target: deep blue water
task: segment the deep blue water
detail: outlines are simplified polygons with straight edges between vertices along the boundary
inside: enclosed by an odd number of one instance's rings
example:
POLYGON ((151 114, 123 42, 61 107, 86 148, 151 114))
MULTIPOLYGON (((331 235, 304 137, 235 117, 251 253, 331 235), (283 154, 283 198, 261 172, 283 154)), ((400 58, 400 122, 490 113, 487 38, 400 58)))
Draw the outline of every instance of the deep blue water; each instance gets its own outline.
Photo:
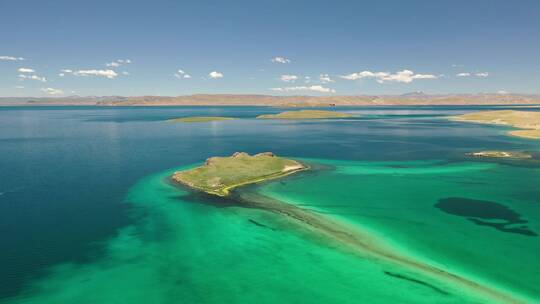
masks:
POLYGON ((99 257, 102 242, 135 218, 124 200, 127 190, 139 179, 149 174, 173 167, 199 162, 213 155, 229 155, 236 151, 252 153, 271 151, 282 156, 355 160, 405 160, 460 157, 466 151, 505 147, 505 149, 538 150, 538 142, 503 136, 504 128, 449 122, 442 117, 490 107, 353 107, 340 110, 362 115, 358 118, 329 121, 288 121, 254 120, 255 115, 280 112, 284 109, 257 107, 23 107, 0 108, 0 236, 0 298, 17 294, 30 280, 45 274, 47 267, 63 262, 92 260, 99 257), (168 123, 166 119, 196 115, 231 116, 245 119, 232 121, 205 123, 168 123))

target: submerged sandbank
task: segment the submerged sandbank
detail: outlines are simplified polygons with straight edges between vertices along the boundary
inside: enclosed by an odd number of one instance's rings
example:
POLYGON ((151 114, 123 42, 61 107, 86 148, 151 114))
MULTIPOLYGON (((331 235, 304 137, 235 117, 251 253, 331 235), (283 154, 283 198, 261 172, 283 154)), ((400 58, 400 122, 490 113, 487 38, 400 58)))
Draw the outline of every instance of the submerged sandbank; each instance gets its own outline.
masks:
POLYGON ((245 191, 241 189, 228 198, 228 205, 231 199, 236 200, 240 206, 264 210, 285 216, 285 218, 318 235, 322 236, 331 242, 336 243, 339 247, 365 258, 371 258, 394 265, 399 265, 440 282, 463 288, 472 293, 494 302, 507 303, 525 303, 526 301, 519 298, 510 292, 464 276, 425 261, 418 257, 412 256, 395 247, 390 245, 382 239, 367 230, 347 224, 334 218, 291 204, 267 197, 252 191, 245 191))
POLYGON ((297 111, 287 111, 276 114, 269 114, 261 115, 257 116, 257 119, 288 119, 292 120, 299 119, 313 119, 336 118, 346 118, 354 116, 347 113, 338 112, 334 111, 318 110, 299 110, 297 111))
POLYGON ((513 159, 518 160, 531 159, 533 158, 533 154, 531 153, 519 151, 504 151, 492 150, 488 150, 486 151, 482 151, 467 153, 466 155, 473 157, 484 158, 492 158, 513 159))
POLYGON ((412 257, 389 245, 368 231, 360 228, 312 211, 249 191, 244 192, 240 191, 236 197, 243 206, 251 208, 256 208, 283 215, 311 231, 328 238, 330 242, 335 242, 341 247, 364 258, 373 258, 388 263, 395 264, 420 273, 438 281, 454 285, 497 303, 526 303, 526 301, 505 292, 459 275, 412 257))
POLYGON ((221 121, 234 120, 237 118, 230 117, 210 116, 195 116, 191 117, 184 117, 166 120, 169 122, 175 123, 178 122, 184 122, 188 123, 193 122, 204 122, 221 121))

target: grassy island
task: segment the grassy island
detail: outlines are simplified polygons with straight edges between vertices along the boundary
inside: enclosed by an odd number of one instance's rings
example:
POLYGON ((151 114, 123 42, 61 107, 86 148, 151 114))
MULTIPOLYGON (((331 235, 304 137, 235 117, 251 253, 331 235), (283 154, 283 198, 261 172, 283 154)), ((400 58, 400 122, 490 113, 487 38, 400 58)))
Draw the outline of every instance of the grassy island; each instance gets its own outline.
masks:
POLYGON ((526 138, 535 139, 540 139, 540 112, 528 111, 504 110, 500 110, 496 111, 485 111, 470 113, 452 117, 451 120, 459 121, 479 123, 510 126, 523 130, 517 130, 508 132, 509 135, 526 138))
POLYGON ((290 120, 299 119, 313 119, 336 118, 343 118, 352 117, 353 115, 347 113, 343 113, 334 111, 316 110, 299 110, 297 111, 287 111, 276 114, 270 114, 260 115, 256 117, 259 119, 292 119, 290 120))
POLYGON ((237 152, 229 157, 212 157, 206 160, 205 165, 188 170, 175 172, 172 177, 174 181, 202 191, 220 196, 225 196, 229 194, 229 190, 242 185, 249 184, 282 177, 307 168, 306 166, 296 161, 275 156, 270 152, 261 153, 251 156, 249 154, 241 152, 237 152))
POLYGON ((236 118, 228 117, 208 116, 195 116, 191 117, 183 117, 174 119, 170 119, 167 121, 172 122, 205 122, 218 121, 233 120, 236 118))
POLYGON ((530 159, 534 156, 530 153, 518 151, 481 151, 477 152, 467 153, 468 156, 484 158, 495 158, 514 159, 518 160, 523 159, 530 159))

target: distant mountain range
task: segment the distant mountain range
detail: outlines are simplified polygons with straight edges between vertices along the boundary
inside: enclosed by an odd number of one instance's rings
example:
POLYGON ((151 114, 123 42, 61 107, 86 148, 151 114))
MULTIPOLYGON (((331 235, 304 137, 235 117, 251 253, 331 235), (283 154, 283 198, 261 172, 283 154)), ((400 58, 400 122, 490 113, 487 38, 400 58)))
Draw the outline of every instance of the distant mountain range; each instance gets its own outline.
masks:
POLYGON ((347 96, 287 96, 224 94, 202 94, 179 96, 137 96, 133 97, 113 96, 86 96, 50 97, 35 98, 27 97, 0 97, 0 106, 19 106, 70 105, 132 106, 179 106, 214 105, 233 106, 237 105, 250 106, 284 106, 295 107, 328 106, 382 105, 499 105, 540 104, 540 95, 502 94, 487 93, 483 94, 463 94, 429 95, 422 92, 414 92, 400 95, 369 95, 347 96))

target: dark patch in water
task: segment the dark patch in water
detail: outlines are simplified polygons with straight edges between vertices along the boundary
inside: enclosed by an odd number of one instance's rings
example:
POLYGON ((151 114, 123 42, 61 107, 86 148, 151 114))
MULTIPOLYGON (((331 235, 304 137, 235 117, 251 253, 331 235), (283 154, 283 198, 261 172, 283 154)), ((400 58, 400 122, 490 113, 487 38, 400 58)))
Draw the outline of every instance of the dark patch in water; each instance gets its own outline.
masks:
POLYGON ((257 226, 267 228, 272 230, 276 230, 266 225, 256 221, 252 219, 249 219, 248 221, 253 224, 257 226))
POLYGON ((387 271, 384 271, 385 274, 396 278, 405 280, 418 284, 425 286, 441 294, 449 296, 451 294, 433 285, 423 281, 413 278, 400 274, 387 271))
POLYGON ((187 194, 181 197, 183 201, 198 203, 209 205, 220 208, 233 207, 240 205, 233 192, 232 191, 230 196, 224 197, 219 196, 210 194, 196 190, 190 190, 187 194))
POLYGON ((454 215, 465 217, 470 221, 481 226, 490 226, 502 232, 515 233, 530 236, 538 236, 535 232, 531 230, 525 225, 529 221, 522 219, 520 214, 501 204, 495 202, 456 197, 439 199, 438 203, 434 206, 445 212, 454 215), (517 224, 522 224, 518 226, 514 226, 517 224))

